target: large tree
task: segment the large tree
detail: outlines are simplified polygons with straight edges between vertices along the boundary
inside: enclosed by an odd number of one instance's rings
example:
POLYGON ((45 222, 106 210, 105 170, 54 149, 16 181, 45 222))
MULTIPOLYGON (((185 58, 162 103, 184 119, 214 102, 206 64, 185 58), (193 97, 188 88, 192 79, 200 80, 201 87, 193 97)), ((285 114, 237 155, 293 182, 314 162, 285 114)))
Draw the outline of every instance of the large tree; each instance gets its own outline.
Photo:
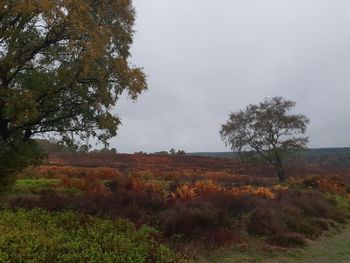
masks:
POLYGON ((309 119, 305 116, 301 114, 293 114, 289 111, 297 104, 293 101, 287 100, 280 97, 275 97, 271 99, 266 99, 262 102, 256 105, 251 104, 244 109, 237 112, 233 112, 229 115, 229 119, 222 127, 220 133, 222 138, 232 149, 241 153, 243 152, 254 153, 261 158, 274 166, 277 170, 280 181, 285 181, 285 174, 283 166, 283 162, 287 156, 300 150, 306 146, 308 139, 305 135, 306 130, 309 119))
POLYGON ((72 143, 78 138, 94 137, 103 142, 115 136, 120 120, 112 111, 120 95, 126 91, 133 100, 147 87, 145 76, 141 69, 133 66, 128 62, 130 45, 132 44, 135 15, 132 0, 0 0, 0 173, 11 167, 16 166, 17 161, 24 163, 26 153, 33 152, 32 136, 47 133, 54 133, 66 143, 72 143))

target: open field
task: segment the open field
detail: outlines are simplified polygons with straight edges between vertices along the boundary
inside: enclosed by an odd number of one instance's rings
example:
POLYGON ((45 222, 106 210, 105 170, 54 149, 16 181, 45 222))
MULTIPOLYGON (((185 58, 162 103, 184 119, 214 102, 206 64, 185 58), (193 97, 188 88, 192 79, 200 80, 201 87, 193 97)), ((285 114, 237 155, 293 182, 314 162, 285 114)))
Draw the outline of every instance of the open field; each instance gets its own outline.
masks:
POLYGON ((79 253, 73 247, 80 247, 99 259, 91 262, 313 262, 317 258, 325 258, 326 262, 345 262, 350 252, 347 248, 349 231, 348 222, 350 214, 350 169, 344 168, 340 169, 314 166, 290 167, 288 182, 281 184, 271 169, 260 166, 253 166, 228 159, 187 156, 178 156, 102 154, 59 154, 50 156, 45 165, 28 168, 17 176, 15 184, 0 196, 2 209, 0 217, 2 230, 5 234, 0 240, 0 262, 28 262, 34 258, 38 262, 47 262, 48 257, 53 262, 73 262, 79 253), (120 258, 124 250, 118 250, 118 241, 112 237, 117 236, 128 243, 130 248, 120 248, 131 251, 128 260, 120 258), (62 245, 70 235, 76 242, 67 248, 62 245), (60 227, 62 220, 74 220, 80 223, 60 227), (117 224, 127 225, 128 233, 121 231, 117 224), (85 240, 91 240, 94 248, 90 251, 85 240), (86 229, 95 229, 96 235, 91 237, 86 229), (114 229, 115 234, 107 234, 109 228, 114 229), (327 257, 333 257, 336 261, 327 261, 327 257), (331 251, 323 256, 324 248, 331 251), (61 258, 61 254, 66 255, 66 261, 61 258), (22 240, 19 244, 10 240, 22 240), (30 227, 34 232, 24 231, 30 227))

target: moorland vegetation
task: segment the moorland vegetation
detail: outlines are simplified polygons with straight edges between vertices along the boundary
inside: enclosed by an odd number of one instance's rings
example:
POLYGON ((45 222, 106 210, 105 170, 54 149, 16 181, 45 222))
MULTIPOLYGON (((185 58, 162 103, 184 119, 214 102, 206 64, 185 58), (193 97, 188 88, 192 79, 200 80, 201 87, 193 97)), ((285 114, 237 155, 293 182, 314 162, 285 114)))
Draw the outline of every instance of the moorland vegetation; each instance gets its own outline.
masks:
POLYGON ((142 69, 129 64, 130 50, 134 34, 135 11, 131 0, 103 0, 93 1, 71 0, 56 1, 52 0, 3 0, 0 4, 0 262, 130 262, 141 263, 194 261, 202 250, 238 245, 242 250, 253 242, 260 248, 286 248, 305 245, 310 239, 315 239, 329 229, 341 229, 349 219, 350 171, 346 166, 341 169, 310 166, 285 167, 284 158, 304 147, 308 139, 305 135, 308 119, 303 115, 288 114, 295 103, 279 97, 273 98, 230 115, 228 122, 222 126, 221 136, 232 149, 247 153, 254 159, 259 155, 271 165, 242 163, 234 160, 186 156, 184 151, 161 152, 151 155, 140 153, 134 155, 116 154, 116 149, 108 149, 108 140, 116 135, 120 120, 114 109, 120 96, 125 92, 133 100, 147 88, 146 77, 142 69), (89 153, 89 145, 82 143, 92 137, 106 146, 99 152, 89 153), (61 145, 55 145, 34 139, 44 135, 53 136, 61 145), (48 156, 42 151, 43 147, 49 152, 48 156))
MULTIPOLYGON (((0 242, 0 248, 19 254, 26 253, 23 257, 32 258, 40 251, 40 257, 49 257, 53 247, 39 248, 43 238, 54 247, 58 240, 50 240, 49 231, 57 231, 54 225, 46 230, 28 213, 29 218, 25 219, 25 211, 41 214, 51 222, 47 217, 64 216, 69 211, 69 217, 76 217, 83 222, 93 220, 101 220, 112 225, 120 220, 126 220, 134 232, 140 229, 154 229, 144 234, 149 236, 136 246, 151 246, 146 242, 151 242, 158 250, 146 250, 143 258, 136 262, 158 262, 146 261, 148 257, 162 258, 159 262, 177 262, 194 260, 201 249, 235 246, 244 248, 252 239, 261 247, 279 247, 286 248, 305 245, 310 239, 315 239, 330 229, 341 229, 349 219, 350 211, 350 192, 349 171, 339 170, 330 175, 328 170, 314 170, 312 175, 313 166, 303 170, 295 170, 296 174, 289 174, 288 183, 281 184, 273 172, 262 175, 259 169, 267 168, 241 164, 236 160, 170 155, 125 155, 106 153, 94 154, 74 153, 68 154, 62 153, 51 157, 46 165, 28 168, 18 175, 15 185, 2 195, 1 204, 4 218, 10 217, 14 220, 3 221, 8 233, 0 242), (38 250, 28 251, 23 249, 33 242, 38 244, 38 250), (11 241, 14 234, 22 238, 21 245, 11 241), (33 224, 33 231, 23 231, 24 224, 33 224)), ((102 238, 102 234, 95 239, 98 251, 104 251, 103 244, 97 242, 118 242, 102 238)), ((80 232, 78 225, 74 225, 77 231, 88 238, 90 233, 80 232)), ((77 240, 76 246, 84 248, 84 244, 77 240)), ((67 249, 60 253, 74 253, 67 249)), ((69 234, 63 229, 62 235, 69 234)))

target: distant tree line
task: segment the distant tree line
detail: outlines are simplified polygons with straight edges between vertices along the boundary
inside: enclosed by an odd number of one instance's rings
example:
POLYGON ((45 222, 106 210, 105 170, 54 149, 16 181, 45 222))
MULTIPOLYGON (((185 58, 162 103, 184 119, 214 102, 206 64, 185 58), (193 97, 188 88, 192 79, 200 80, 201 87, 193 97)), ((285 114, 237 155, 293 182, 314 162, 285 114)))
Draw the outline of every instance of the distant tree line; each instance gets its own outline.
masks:
POLYGON ((116 148, 111 148, 105 147, 101 149, 95 149, 91 150, 89 145, 85 144, 79 145, 81 146, 74 145, 70 147, 66 145, 60 143, 60 141, 59 141, 54 138, 50 138, 48 139, 35 139, 36 142, 38 146, 39 150, 45 154, 60 153, 112 153, 116 154, 117 152, 116 148))
POLYGON ((169 151, 165 151, 155 152, 151 154, 154 155, 173 155, 171 156, 178 155, 186 155, 186 152, 183 150, 177 150, 177 151, 173 148, 172 147, 169 151))
MULTIPOLYGON (((186 155, 186 152, 183 150, 176 150, 173 148, 172 148, 168 151, 160 151, 151 153, 148 154, 150 155, 164 155, 162 156, 170 155, 174 156, 175 155, 186 155)), ((141 151, 139 152, 135 152, 135 154, 144 155, 146 155, 149 153, 141 151)))

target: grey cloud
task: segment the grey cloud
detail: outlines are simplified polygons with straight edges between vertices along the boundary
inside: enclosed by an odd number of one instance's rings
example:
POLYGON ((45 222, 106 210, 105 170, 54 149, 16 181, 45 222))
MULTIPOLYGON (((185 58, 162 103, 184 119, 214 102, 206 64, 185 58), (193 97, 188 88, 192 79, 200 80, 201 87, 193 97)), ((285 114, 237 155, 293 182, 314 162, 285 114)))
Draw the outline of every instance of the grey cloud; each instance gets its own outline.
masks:
POLYGON ((227 150, 219 137, 220 124, 225 121, 230 111, 235 111, 251 103, 255 103, 267 97, 280 96, 297 101, 296 111, 306 114, 311 120, 308 133, 311 138, 310 147, 350 146, 348 132, 350 127, 349 116, 350 109, 348 101, 350 93, 350 2, 346 0, 177 0, 135 0, 137 15, 135 41, 132 51, 132 64, 144 67, 144 71, 149 75, 149 91, 141 95, 135 104, 123 97, 116 110, 124 122, 117 137, 111 141, 111 145, 123 152, 168 150, 172 147, 189 151, 222 151, 227 150))

